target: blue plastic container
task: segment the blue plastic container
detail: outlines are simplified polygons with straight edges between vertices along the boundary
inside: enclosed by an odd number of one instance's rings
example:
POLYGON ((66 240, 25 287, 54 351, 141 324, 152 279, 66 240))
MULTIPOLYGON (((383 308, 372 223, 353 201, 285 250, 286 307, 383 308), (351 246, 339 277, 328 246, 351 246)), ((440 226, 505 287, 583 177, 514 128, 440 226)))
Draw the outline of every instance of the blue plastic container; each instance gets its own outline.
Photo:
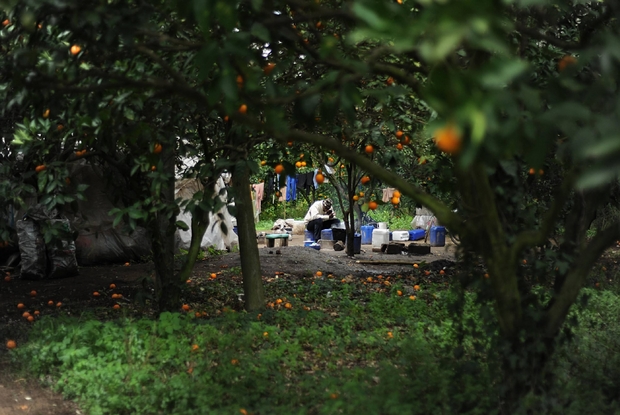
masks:
POLYGON ((432 226, 430 229, 430 235, 429 237, 430 241, 430 245, 434 247, 441 247, 445 246, 445 227, 441 226, 432 226))
POLYGON ((313 233, 307 230, 304 230, 304 235, 305 241, 314 241, 313 233))
POLYGON ((421 229, 416 229, 412 230, 409 230, 409 240, 413 241, 423 239, 425 236, 425 230, 421 229))
POLYGON ((333 236, 332 231, 331 229, 323 229, 321 232, 321 240, 333 240, 333 236))
POLYGON ((365 226, 361 226, 361 244, 363 244, 367 245, 372 244, 372 231, 374 230, 374 226, 370 225, 363 225, 365 226))
POLYGON ((357 233, 355 234, 354 235, 353 244, 354 250, 354 254, 360 254, 361 252, 361 242, 362 238, 361 234, 357 233))

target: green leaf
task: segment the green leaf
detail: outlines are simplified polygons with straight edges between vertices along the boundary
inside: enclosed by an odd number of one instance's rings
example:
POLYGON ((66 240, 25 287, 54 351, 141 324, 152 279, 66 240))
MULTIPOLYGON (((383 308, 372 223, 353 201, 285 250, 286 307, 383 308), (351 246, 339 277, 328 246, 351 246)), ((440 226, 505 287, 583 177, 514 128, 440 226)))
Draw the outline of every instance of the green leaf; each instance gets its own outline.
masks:
POLYGON ((189 230, 189 226, 183 221, 176 221, 175 223, 176 227, 185 231, 187 231, 189 230))
POLYGON ((251 28, 251 34, 256 37, 265 42, 265 43, 269 43, 271 41, 271 37, 269 32, 265 26, 259 23, 254 23, 251 28))

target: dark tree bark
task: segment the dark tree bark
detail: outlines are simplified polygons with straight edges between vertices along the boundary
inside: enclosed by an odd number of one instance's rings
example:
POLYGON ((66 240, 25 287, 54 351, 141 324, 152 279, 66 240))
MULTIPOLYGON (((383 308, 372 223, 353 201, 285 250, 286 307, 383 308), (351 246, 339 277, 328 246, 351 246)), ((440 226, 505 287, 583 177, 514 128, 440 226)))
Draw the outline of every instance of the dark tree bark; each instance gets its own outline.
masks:
POLYGON ((239 246, 244 289, 245 307, 246 311, 253 311, 262 309, 265 303, 258 247, 256 241, 256 230, 254 222, 251 193, 250 192, 250 174, 248 165, 243 159, 235 164, 232 177, 237 224, 239 240, 239 246))

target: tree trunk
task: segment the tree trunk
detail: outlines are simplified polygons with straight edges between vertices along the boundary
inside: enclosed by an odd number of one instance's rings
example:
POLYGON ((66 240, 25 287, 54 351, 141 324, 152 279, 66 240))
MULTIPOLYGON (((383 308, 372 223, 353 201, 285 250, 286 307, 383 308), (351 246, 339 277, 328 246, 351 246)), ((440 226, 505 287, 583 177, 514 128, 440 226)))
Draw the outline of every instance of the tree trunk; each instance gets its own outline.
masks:
MULTIPOLYGON (((192 271, 201 248, 202 239, 209 225, 209 212, 202 209, 198 203, 192 215, 191 226, 191 237, 190 246, 186 258, 179 275, 179 279, 181 284, 190 278, 192 271)), ((207 189, 205 186, 202 200, 205 201, 213 198, 215 194, 215 183, 207 189)))
POLYGON ((250 190, 249 167, 246 161, 242 160, 236 163, 233 169, 232 184, 234 195, 239 242, 239 246, 243 279, 245 306, 246 311, 255 311, 263 308, 265 304, 264 291, 262 280, 258 247, 256 240, 256 231, 253 214, 252 201, 250 190))
MULTIPOLYGON (((179 279, 174 274, 174 239, 176 228, 176 212, 179 208, 161 210, 156 213, 154 218, 149 221, 149 230, 151 235, 153 258, 156 276, 155 285, 156 296, 159 312, 168 311, 175 311, 179 309, 181 288, 179 279)), ((162 202, 172 206, 174 202, 174 187, 175 183, 174 172, 175 167, 174 160, 174 152, 170 146, 166 146, 162 156, 164 168, 164 172, 168 177, 162 185, 159 193, 162 202)))

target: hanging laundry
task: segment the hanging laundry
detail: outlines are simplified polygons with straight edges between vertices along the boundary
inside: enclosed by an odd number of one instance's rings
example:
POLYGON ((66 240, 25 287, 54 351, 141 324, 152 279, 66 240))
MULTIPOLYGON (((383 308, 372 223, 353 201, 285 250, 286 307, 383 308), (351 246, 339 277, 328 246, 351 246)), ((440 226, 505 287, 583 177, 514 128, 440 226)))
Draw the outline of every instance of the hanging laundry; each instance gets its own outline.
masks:
POLYGON ((261 207, 263 196, 264 198, 264 193, 265 183, 259 183, 253 185, 253 188, 256 193, 256 212, 259 213, 261 212, 261 207))
POLYGON ((297 181, 295 177, 291 176, 287 176, 287 180, 286 187, 287 191, 286 200, 288 202, 296 200, 297 186, 297 181))
POLYGON ((389 203, 391 200, 396 189, 394 188, 386 188, 384 189, 383 190, 383 196, 382 201, 385 203, 389 203))

